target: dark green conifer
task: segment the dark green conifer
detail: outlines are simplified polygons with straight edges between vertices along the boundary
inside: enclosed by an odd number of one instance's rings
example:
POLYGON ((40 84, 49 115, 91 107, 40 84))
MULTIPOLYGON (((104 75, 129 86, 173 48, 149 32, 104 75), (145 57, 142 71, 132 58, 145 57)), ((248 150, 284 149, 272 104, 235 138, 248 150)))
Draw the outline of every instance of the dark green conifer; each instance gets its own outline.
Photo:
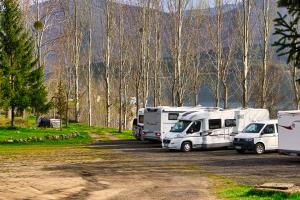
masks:
POLYGON ((1 74, 0 87, 1 103, 4 108, 11 109, 11 126, 14 127, 15 115, 15 109, 22 110, 29 107, 34 108, 36 112, 46 112, 50 105, 47 102, 47 93, 43 84, 43 70, 37 66, 37 60, 34 54, 34 43, 33 39, 25 28, 22 17, 23 17, 17 0, 0 0, 1 11, 0 24, 0 68, 1 74))
POLYGON ((300 0, 278 0, 278 6, 286 9, 288 13, 283 15, 278 11, 278 16, 275 20, 275 32, 274 34, 278 36, 278 40, 274 42, 274 46, 278 47, 277 51, 279 54, 279 56, 287 56, 287 64, 292 63, 295 67, 300 68, 300 36, 299 31, 300 31, 298 27, 300 18, 300 0))

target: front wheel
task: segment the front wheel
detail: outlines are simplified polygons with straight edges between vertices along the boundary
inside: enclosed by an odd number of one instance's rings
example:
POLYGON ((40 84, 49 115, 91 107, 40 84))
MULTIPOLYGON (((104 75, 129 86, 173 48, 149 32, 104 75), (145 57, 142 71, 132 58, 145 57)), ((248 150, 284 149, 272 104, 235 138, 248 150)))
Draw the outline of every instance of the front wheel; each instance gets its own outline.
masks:
POLYGON ((255 150, 258 155, 259 153, 259 155, 264 153, 265 151, 265 146, 261 143, 257 143, 255 147, 255 150))
POLYGON ((181 151, 186 152, 188 152, 192 150, 192 146, 191 142, 183 142, 181 146, 181 151))

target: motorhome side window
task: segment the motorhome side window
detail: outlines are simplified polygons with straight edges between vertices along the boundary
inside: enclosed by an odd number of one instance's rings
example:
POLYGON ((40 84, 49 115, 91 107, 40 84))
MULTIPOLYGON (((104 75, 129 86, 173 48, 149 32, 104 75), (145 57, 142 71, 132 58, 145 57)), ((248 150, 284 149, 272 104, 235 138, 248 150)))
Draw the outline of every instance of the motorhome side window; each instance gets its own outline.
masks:
POLYGON ((225 122, 225 127, 236 127, 236 119, 226 119, 225 122))
POLYGON ((193 123, 187 132, 190 133, 195 133, 200 131, 201 127, 201 122, 200 121, 197 121, 193 122, 193 123))
POLYGON ((266 134, 271 134, 275 133, 275 129, 274 124, 269 124, 271 125, 268 125, 264 128, 263 133, 266 134))
POLYGON ((179 115, 178 113, 169 113, 168 116, 168 120, 177 120, 179 115))
POLYGON ((209 120, 209 129, 217 129, 221 128, 221 119, 213 119, 209 120))
POLYGON ((144 121, 144 115, 139 115, 139 123, 142 123, 143 125, 144 121))

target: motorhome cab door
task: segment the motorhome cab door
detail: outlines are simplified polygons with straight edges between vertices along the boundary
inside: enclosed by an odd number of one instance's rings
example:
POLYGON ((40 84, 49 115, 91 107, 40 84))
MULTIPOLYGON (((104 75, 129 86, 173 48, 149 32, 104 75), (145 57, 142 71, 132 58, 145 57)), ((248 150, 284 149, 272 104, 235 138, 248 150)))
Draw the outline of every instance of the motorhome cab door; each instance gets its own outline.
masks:
POLYGON ((200 120, 199 120, 192 122, 192 123, 186 132, 186 136, 190 138, 190 139, 193 144, 193 148, 200 147, 198 146, 202 143, 201 130, 201 124, 202 124, 200 120))
POLYGON ((275 124, 267 124, 262 131, 260 135, 261 135, 261 140, 265 145, 266 150, 278 149, 278 139, 277 126, 276 128, 275 124))

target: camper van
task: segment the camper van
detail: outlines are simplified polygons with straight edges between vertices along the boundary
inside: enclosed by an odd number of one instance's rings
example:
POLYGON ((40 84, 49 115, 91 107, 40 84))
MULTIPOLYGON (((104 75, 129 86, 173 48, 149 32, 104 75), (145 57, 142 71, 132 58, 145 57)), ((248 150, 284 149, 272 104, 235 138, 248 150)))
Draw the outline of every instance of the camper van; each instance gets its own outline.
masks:
POLYGON ((163 148, 173 150, 180 150, 187 152, 197 148, 216 148, 227 147, 232 146, 232 142, 234 137, 237 133, 242 131, 248 124, 254 121, 261 120, 269 120, 269 114, 268 110, 264 109, 230 109, 228 110, 205 110, 189 113, 189 112, 182 114, 182 115, 177 122, 167 134, 163 140, 162 145, 163 148))
POLYGON ((279 136, 278 141, 279 139, 278 145, 278 149, 279 153, 284 154, 296 155, 300 156, 300 111, 280 111, 278 114, 278 126, 279 136))
POLYGON ((142 132, 143 134, 144 122, 144 108, 140 108, 142 109, 139 109, 137 117, 135 118, 133 122, 132 132, 133 136, 137 139, 135 140, 143 140, 143 139, 142 135, 143 136, 142 132))
POLYGON ((251 151, 255 151, 258 154, 262 154, 266 151, 277 150, 278 148, 278 120, 269 120, 267 121, 259 121, 251 123, 240 133, 234 137, 233 145, 238 153, 243 153, 247 150, 251 151))
POLYGON ((220 108, 206 107, 199 106, 195 107, 175 107, 161 106, 159 107, 151 107, 145 108, 144 113, 144 120, 145 120, 143 136, 145 140, 156 141, 157 141, 161 142, 165 135, 174 125, 182 114, 186 112, 195 112, 199 110, 220 110, 220 108))

